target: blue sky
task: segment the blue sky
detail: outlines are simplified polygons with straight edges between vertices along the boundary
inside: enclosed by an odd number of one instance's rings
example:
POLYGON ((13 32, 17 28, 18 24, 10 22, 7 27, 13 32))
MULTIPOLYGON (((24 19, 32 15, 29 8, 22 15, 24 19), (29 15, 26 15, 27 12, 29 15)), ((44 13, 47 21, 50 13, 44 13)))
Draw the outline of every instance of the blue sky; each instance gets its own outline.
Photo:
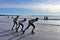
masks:
POLYGON ((60 15, 60 0, 0 0, 0 14, 4 14, 13 15, 60 15))

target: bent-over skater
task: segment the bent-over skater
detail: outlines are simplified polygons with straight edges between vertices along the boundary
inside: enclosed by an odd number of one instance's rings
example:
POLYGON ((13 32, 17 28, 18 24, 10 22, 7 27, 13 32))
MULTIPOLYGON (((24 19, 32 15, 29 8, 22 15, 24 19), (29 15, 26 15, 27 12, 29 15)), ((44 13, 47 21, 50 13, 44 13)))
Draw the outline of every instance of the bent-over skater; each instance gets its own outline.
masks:
POLYGON ((23 26, 24 28, 23 22, 27 21, 26 20, 26 18, 22 19, 24 20, 18 21, 18 26, 16 30, 18 32, 19 27, 20 29, 20 24, 22 26, 21 31, 23 31, 23 26))
POLYGON ((14 27, 16 24, 16 29, 18 25, 17 22, 19 16, 17 16, 17 17, 13 19, 14 25, 13 23, 12 31, 14 27))
POLYGON ((29 23, 27 27, 26 27, 24 31, 23 29, 23 35, 27 29, 31 26, 33 27, 32 31, 30 32, 34 34, 35 25, 33 23, 36 21, 38 21, 38 18, 34 19, 28 21, 29 23))

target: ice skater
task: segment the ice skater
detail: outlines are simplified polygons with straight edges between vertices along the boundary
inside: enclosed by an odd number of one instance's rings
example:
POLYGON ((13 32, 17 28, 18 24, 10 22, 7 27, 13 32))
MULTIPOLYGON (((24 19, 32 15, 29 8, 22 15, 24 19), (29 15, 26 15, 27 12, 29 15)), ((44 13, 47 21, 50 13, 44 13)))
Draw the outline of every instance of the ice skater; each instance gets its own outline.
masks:
POLYGON ((18 24, 17 22, 18 20, 19 15, 18 17, 17 15, 17 17, 13 19, 14 24, 13 25, 12 29, 11 29, 12 31, 15 25, 17 26, 14 28, 17 28, 18 24))
POLYGON ((26 18, 23 19, 25 20, 18 21, 18 26, 16 30, 18 32, 19 27, 20 29, 20 24, 22 26, 21 30, 22 32, 24 27, 23 22, 27 21, 26 20, 26 18))
POLYGON ((36 21, 38 21, 38 18, 34 19, 28 21, 29 23, 27 27, 26 27, 24 31, 23 29, 23 35, 27 29, 31 26, 33 27, 32 31, 30 32, 34 34, 35 32, 34 33, 35 25, 33 23, 36 21))

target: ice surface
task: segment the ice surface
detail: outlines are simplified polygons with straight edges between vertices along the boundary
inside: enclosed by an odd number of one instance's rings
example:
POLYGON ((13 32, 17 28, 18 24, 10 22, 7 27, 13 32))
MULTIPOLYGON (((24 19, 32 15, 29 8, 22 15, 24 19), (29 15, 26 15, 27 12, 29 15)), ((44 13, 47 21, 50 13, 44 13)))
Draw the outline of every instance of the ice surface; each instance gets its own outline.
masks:
MULTIPOLYGON (((35 31, 35 34, 31 34, 30 31, 31 33, 32 26, 30 26, 30 28, 26 31, 24 35, 22 33, 19 28, 19 32, 17 34, 14 29, 12 32, 11 30, 13 23, 12 19, 13 21, 13 19, 5 17, 0 17, 0 40, 60 40, 60 20, 40 20, 34 23, 34 24, 36 27, 34 31, 35 31)), ((28 23, 28 19, 27 21, 22 24, 24 24, 24 28, 27 27, 28 23)), ((20 19, 19 18, 19 20, 20 20, 20 19)))

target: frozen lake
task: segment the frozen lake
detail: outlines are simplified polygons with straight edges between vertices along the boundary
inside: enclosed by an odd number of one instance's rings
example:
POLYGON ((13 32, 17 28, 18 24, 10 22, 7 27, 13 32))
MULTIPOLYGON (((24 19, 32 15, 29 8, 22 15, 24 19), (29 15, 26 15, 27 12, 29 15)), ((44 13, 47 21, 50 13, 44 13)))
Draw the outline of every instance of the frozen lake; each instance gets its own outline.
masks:
MULTIPOLYGON (((12 19, 13 21, 13 19, 5 17, 0 17, 0 40, 60 40, 60 20, 39 20, 33 24, 36 26, 35 30, 35 34, 31 34, 30 31, 31 33, 32 26, 30 26, 30 28, 26 31, 24 35, 23 36, 21 31, 20 33, 20 29, 22 28, 20 28, 18 33, 15 33, 15 30, 11 31, 11 30, 13 23, 12 19)), ((24 28, 27 27, 28 23, 28 19, 27 21, 22 24, 24 24, 24 28)), ((51 18, 51 17, 50 16, 50 18, 51 18)), ((20 20, 20 19, 19 18, 19 20, 20 20)))

